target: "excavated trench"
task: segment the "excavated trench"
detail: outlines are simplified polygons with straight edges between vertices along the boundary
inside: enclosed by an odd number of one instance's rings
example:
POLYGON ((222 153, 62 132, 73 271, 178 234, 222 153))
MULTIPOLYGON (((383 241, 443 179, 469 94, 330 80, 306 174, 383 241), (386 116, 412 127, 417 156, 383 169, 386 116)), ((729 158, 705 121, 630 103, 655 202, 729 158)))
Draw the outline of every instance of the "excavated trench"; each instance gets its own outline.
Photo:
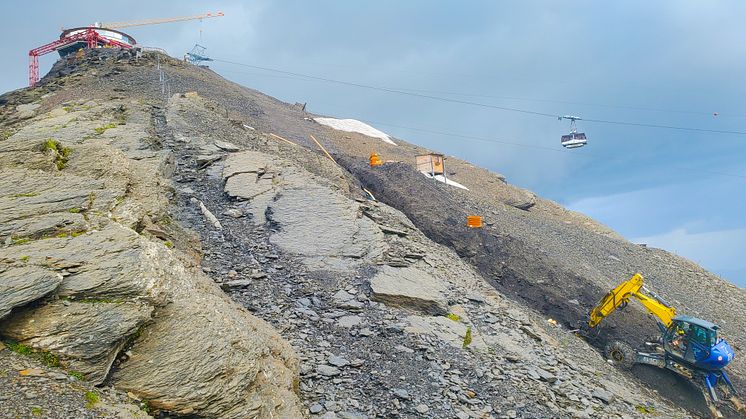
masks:
MULTIPOLYGON (((460 202, 446 185, 429 180, 409 166, 401 163, 388 163, 373 170, 366 161, 348 156, 334 156, 339 163, 357 177, 362 186, 371 192, 378 200, 403 212, 431 240, 450 247, 463 259, 471 264, 500 292, 513 299, 572 329, 585 324, 588 312, 608 290, 562 266, 531 245, 500 228, 500 218, 480 229, 470 229, 465 226, 466 215, 481 213, 474 203, 460 202)), ((705 400, 699 388, 689 381, 669 371, 645 366, 635 366, 629 373, 678 405, 698 415, 709 415, 705 400)), ((619 322, 611 315, 596 332, 586 337, 587 341, 602 353, 607 343, 613 340, 622 340, 635 347, 643 344, 646 336, 640 334, 640 330, 651 330, 652 320, 640 310, 627 310, 619 322)))

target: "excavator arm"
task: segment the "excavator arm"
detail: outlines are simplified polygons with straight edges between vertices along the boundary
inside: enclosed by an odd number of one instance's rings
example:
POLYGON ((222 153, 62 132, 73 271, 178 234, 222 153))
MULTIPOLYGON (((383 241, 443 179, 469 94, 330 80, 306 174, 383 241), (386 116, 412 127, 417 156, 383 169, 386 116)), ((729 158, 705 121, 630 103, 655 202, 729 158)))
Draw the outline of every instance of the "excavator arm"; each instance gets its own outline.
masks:
POLYGON ((641 274, 637 273, 630 279, 621 283, 602 298, 600 302, 591 310, 588 324, 591 328, 597 326, 601 321, 618 308, 622 308, 627 305, 631 297, 636 298, 651 314, 655 316, 660 323, 667 327, 671 325, 672 321, 676 314, 675 309, 669 305, 654 293, 646 289, 643 284, 643 278, 641 274), (647 292, 650 296, 643 293, 647 292))

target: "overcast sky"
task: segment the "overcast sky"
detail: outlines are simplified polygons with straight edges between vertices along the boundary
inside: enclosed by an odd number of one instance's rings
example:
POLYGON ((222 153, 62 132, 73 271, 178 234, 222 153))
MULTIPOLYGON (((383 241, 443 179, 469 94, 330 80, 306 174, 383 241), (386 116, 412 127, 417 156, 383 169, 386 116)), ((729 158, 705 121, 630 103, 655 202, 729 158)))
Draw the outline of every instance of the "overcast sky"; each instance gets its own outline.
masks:
MULTIPOLYGON (((221 10, 226 17, 128 30, 143 45, 164 47, 172 56, 181 56, 200 40, 214 58, 306 74, 555 115, 575 114, 587 119, 746 132, 746 2, 740 1, 469 1, 281 1, 130 1, 124 2, 2 2, 0 12, 4 18, 0 91, 12 90, 27 84, 27 50, 57 38, 60 28, 110 21, 187 15, 221 10)), ((307 102, 311 112, 364 120, 396 137, 463 158, 507 176, 509 181, 600 220, 631 240, 663 248, 685 256, 743 287, 746 283, 746 135, 655 128, 581 121, 578 127, 587 133, 590 142, 584 149, 562 150, 558 141, 569 125, 554 118, 417 98, 316 81, 222 63, 212 63, 212 68, 225 77, 289 102, 307 102), (424 133, 413 128, 487 138, 492 141, 477 141, 451 136, 424 133)), ((51 54, 41 61, 45 73, 54 59, 51 54)))

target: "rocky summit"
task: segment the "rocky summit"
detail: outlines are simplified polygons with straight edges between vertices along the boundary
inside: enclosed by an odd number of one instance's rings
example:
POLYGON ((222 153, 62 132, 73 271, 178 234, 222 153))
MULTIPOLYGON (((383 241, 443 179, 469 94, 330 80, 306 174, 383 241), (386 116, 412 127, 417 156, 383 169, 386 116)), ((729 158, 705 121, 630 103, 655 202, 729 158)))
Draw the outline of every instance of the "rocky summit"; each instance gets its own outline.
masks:
POLYGON ((447 176, 467 189, 450 186, 422 175, 415 167, 415 156, 430 151, 398 139, 389 141, 320 124, 301 106, 288 104, 228 81, 213 72, 157 53, 100 49, 59 60, 37 86, 0 95, 0 362, 0 417, 85 417, 346 418, 413 417, 458 418, 577 417, 581 418, 686 417, 708 414, 700 389, 670 372, 635 367, 631 372, 618 369, 603 357, 603 343, 613 338, 638 343, 657 329, 640 306, 611 317, 592 339, 577 333, 589 310, 609 289, 638 271, 646 275, 649 288, 665 296, 682 312, 717 322, 737 353, 728 369, 737 388, 746 391, 745 291, 670 253, 629 243, 607 227, 507 183, 504 177, 449 156, 447 176), (480 214, 486 225, 477 229, 466 228, 466 215, 480 214), (382 156, 384 165, 371 167, 368 160, 372 150, 382 156))

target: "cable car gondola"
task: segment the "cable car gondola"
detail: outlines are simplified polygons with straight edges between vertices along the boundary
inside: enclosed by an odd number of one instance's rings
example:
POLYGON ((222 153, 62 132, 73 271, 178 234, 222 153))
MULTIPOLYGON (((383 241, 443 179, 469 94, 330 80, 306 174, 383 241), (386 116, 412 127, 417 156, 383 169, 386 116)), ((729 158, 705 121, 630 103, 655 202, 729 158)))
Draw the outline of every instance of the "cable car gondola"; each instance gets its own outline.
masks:
POLYGON ((577 133, 576 121, 582 119, 575 116, 564 116, 559 118, 560 120, 564 119, 568 119, 571 121, 570 128, 570 133, 566 135, 561 135, 561 142, 562 146, 569 149, 582 147, 587 144, 587 139, 585 133, 577 133))

